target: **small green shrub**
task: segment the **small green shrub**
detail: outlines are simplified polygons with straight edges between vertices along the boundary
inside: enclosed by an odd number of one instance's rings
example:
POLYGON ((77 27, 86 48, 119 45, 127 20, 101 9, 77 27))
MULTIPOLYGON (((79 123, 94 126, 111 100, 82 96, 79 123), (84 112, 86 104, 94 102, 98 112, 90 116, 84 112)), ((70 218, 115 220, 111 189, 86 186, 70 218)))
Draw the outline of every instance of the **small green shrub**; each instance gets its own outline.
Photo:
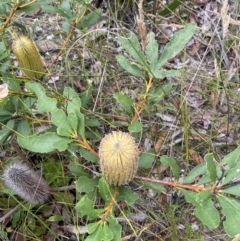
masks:
MULTIPOLYGON (((96 149, 101 137, 98 131, 102 120, 97 115, 89 114, 88 104, 92 103, 93 85, 89 82, 85 91, 80 94, 72 87, 64 86, 62 90, 57 90, 47 87, 43 80, 35 80, 25 77, 21 79, 13 72, 10 55, 11 50, 4 37, 0 43, 0 74, 4 83, 1 94, 0 111, 0 145, 7 145, 16 137, 17 145, 27 152, 36 153, 43 159, 44 175, 49 185, 56 189, 52 189, 54 198, 68 207, 74 207, 76 211, 76 217, 71 217, 76 224, 78 218, 87 220, 85 240, 121 240, 122 227, 117 220, 117 215, 113 211, 120 201, 124 201, 129 207, 134 205, 139 199, 139 195, 127 187, 114 187, 107 184, 102 176, 94 177, 79 159, 83 159, 87 163, 98 166, 99 158, 96 149), (77 193, 75 199, 61 193, 61 187, 74 180, 77 193), (63 175, 63 165, 55 163, 54 154, 66 161, 68 176, 63 175)), ((239 234, 238 224, 240 220, 239 183, 236 179, 239 175, 240 165, 240 147, 227 155, 219 162, 214 159, 214 155, 210 153, 205 156, 205 163, 198 165, 185 176, 183 183, 179 183, 180 173, 178 163, 174 158, 162 155, 159 159, 152 150, 140 154, 139 167, 146 170, 152 167, 154 161, 170 168, 175 182, 152 179, 140 176, 135 177, 136 183, 159 193, 166 192, 165 185, 174 187, 182 192, 187 202, 195 206, 195 214, 202 223, 211 229, 217 228, 222 223, 226 232, 232 238, 239 234)), ((180 53, 196 31, 196 24, 187 24, 185 28, 176 32, 159 57, 159 46, 152 31, 147 36, 147 42, 144 52, 137 36, 132 32, 117 39, 123 48, 125 55, 116 55, 116 61, 128 74, 143 80, 145 85, 142 91, 135 100, 121 92, 114 93, 113 98, 123 109, 128 117, 128 131, 138 140, 145 127, 137 118, 149 111, 150 106, 155 106, 175 89, 171 84, 163 84, 162 80, 166 77, 181 77, 181 71, 164 68, 168 61, 180 53)), ((52 5, 53 0, 30 2, 20 1, 16 3, 4 1, 8 4, 0 4, 0 12, 3 19, 12 13, 12 22, 0 22, 0 28, 1 34, 7 34, 8 28, 14 28, 20 25, 13 21, 15 15, 22 12, 29 13, 40 8, 45 13, 58 14, 65 19, 61 28, 66 34, 66 39, 57 57, 62 54, 75 29, 83 29, 96 23, 100 19, 101 9, 89 10, 91 1, 82 1, 76 5, 76 11, 74 11, 69 1, 62 1, 59 6, 52 5)), ((46 231, 51 229, 33 212, 29 204, 20 204, 23 208, 23 212, 27 211, 28 215, 24 221, 28 229, 26 233, 34 232, 38 238, 46 231), (43 228, 37 228, 40 223, 43 228)), ((1 192, 3 201, 7 207, 8 199, 5 194, 9 195, 12 206, 16 205, 19 201, 5 188, 1 192)), ((14 229, 21 222, 23 213, 19 211, 13 215, 12 224, 14 229)), ((58 215, 53 215, 48 218, 47 222, 61 221, 62 217, 58 215)), ((55 59, 48 68, 49 74, 57 59, 55 59)), ((49 209, 49 205, 45 204, 38 209, 49 209)), ((0 232, 2 238, 6 237, 6 232, 0 232)), ((119 212, 126 217, 125 212, 119 212)))

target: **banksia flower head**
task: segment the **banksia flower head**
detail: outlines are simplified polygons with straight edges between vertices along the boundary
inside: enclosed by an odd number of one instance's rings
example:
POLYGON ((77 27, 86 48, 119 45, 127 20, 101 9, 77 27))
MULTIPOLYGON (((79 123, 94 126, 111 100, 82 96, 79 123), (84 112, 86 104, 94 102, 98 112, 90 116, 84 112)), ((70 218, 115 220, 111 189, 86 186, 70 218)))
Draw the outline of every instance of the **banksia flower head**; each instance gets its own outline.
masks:
POLYGON ((43 61, 40 55, 36 46, 32 40, 25 36, 18 36, 17 34, 13 33, 14 41, 12 46, 14 54, 15 54, 19 64, 19 66, 26 76, 30 77, 28 78, 40 79, 43 75, 45 71, 43 61))
POLYGON ((100 163, 100 167, 104 177, 106 181, 110 184, 117 186, 123 185, 129 183, 134 177, 136 173, 138 167, 138 163, 139 153, 137 145, 134 140, 134 139, 130 134, 119 131, 114 131, 103 138, 100 144, 99 151, 100 163))
POLYGON ((46 202, 48 200, 49 196, 49 189, 50 189, 48 185, 41 175, 40 175, 30 167, 26 164, 18 161, 19 162, 13 162, 6 166, 4 171, 3 174, 3 179, 6 187, 24 200, 32 204, 42 204, 46 202))

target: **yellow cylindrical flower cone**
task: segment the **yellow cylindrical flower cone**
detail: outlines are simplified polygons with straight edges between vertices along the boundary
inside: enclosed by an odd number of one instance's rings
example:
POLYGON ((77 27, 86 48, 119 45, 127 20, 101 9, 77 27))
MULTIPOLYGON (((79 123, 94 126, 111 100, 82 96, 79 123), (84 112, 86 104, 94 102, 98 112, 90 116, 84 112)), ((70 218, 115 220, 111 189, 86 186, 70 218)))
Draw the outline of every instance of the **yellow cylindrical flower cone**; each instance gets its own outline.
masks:
POLYGON ((25 36, 18 36, 14 33, 14 41, 12 46, 14 54, 15 54, 19 64, 19 66, 24 73, 24 74, 30 78, 36 79, 40 79, 44 74, 45 70, 43 61, 36 46, 32 40, 25 36))
POLYGON ((134 138, 130 134, 119 131, 115 131, 110 134, 106 135, 101 141, 99 149, 100 165, 101 170, 106 181, 107 182, 116 186, 127 184, 133 179, 136 173, 138 166, 139 153, 137 143, 136 145, 134 138))

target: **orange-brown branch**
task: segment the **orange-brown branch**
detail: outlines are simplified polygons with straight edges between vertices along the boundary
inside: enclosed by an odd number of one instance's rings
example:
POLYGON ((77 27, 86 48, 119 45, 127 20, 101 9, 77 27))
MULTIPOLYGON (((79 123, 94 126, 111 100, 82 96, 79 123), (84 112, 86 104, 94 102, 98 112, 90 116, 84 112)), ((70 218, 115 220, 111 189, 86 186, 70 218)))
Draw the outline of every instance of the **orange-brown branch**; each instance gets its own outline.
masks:
POLYGON ((19 9, 20 3, 17 3, 19 4, 15 4, 17 5, 13 7, 11 11, 4 24, 1 26, 0 31, 1 32, 6 28, 11 21, 18 9, 19 9))
MULTIPOLYGON (((132 117, 132 122, 138 121, 137 120, 142 111, 145 104, 146 98, 146 96, 144 96, 140 98, 135 109, 135 113, 133 119, 132 117)), ((146 89, 145 93, 146 95, 149 91, 152 85, 153 77, 150 77, 149 80, 146 85, 146 89)))
POLYGON ((55 58, 52 62, 48 67, 48 70, 50 70, 54 64, 58 59, 59 57, 62 53, 65 48, 66 50, 66 47, 76 27, 77 23, 78 22, 74 21, 71 26, 71 28, 67 37, 65 41, 62 45, 60 50, 55 58))
POLYGON ((133 122, 137 121, 137 120, 139 116, 142 111, 144 104, 145 101, 144 98, 141 98, 139 101, 135 110, 135 113, 133 118, 132 121, 133 122))
POLYGON ((138 176, 133 177, 138 180, 144 181, 157 183, 165 185, 170 186, 177 188, 181 188, 191 190, 198 192, 199 191, 210 190, 209 188, 201 187, 193 185, 187 185, 176 182, 174 182, 159 180, 154 179, 138 176))
POLYGON ((98 153, 88 144, 85 140, 77 139, 77 142, 86 149, 88 150, 96 156, 99 157, 98 153))
POLYGON ((103 222, 104 221, 107 219, 107 218, 109 214, 112 210, 115 203, 116 197, 118 193, 118 186, 116 186, 114 190, 114 191, 111 201, 108 206, 105 213, 103 214, 101 218, 103 222))

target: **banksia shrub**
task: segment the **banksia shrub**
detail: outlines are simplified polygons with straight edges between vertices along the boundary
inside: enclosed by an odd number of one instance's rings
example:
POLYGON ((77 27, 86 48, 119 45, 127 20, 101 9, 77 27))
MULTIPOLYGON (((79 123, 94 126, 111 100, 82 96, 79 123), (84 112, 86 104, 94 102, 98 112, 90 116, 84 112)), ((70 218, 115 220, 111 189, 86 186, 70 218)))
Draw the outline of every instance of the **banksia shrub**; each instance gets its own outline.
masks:
POLYGON ((32 40, 25 36, 18 36, 14 33, 14 41, 12 46, 14 54, 15 54, 19 64, 20 69, 24 72, 24 74, 30 78, 39 79, 42 77, 45 71, 43 61, 36 46, 32 40))
POLYGON ((128 183, 132 180, 136 173, 138 166, 139 151, 134 139, 130 134, 119 131, 115 131, 110 134, 106 135, 102 140, 100 144, 99 151, 100 162, 100 166, 103 176, 108 183, 117 186, 123 185, 128 183))
POLYGON ((26 164, 22 162, 13 162, 8 165, 5 168, 3 173, 3 177, 2 177, 6 187, 24 200, 32 204, 41 204, 45 203, 48 199, 50 195, 49 194, 49 189, 50 189, 48 185, 41 175, 35 171, 30 167, 26 164))

